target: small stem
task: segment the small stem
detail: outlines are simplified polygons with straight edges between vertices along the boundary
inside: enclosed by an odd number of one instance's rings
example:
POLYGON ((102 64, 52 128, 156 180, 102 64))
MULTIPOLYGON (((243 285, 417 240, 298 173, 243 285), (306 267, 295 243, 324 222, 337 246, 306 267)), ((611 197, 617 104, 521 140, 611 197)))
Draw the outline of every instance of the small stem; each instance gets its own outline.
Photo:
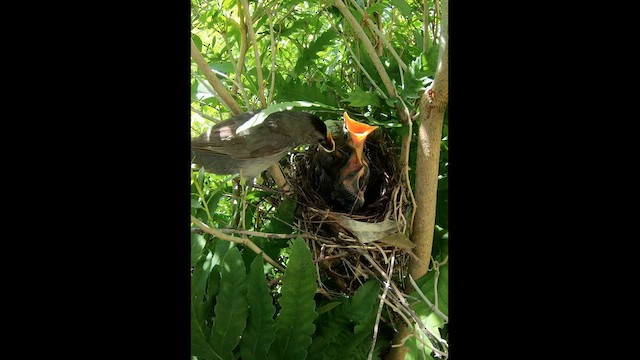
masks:
MULTIPOLYGON (((225 229, 218 229, 218 231, 225 233, 239 234, 243 235, 252 236, 262 237, 270 239, 290 239, 299 237, 306 237, 300 234, 286 234, 268 233, 252 231, 247 230, 225 229)), ((312 236, 305 236, 310 238, 312 236)))
POLYGON ((264 86, 262 70, 259 50, 256 39, 251 18, 249 5, 248 0, 242 0, 242 4, 243 4, 248 35, 252 43, 254 51, 255 63, 257 72, 258 88, 258 94, 260 101, 262 107, 265 108, 267 105, 266 100, 264 96, 264 86))
POLYGON ((429 18, 428 13, 428 0, 424 0, 423 11, 424 16, 423 25, 423 53, 427 54, 428 48, 428 42, 429 38, 428 33, 429 18))
POLYGON ((199 110, 198 110, 193 107, 191 107, 190 110, 196 113, 202 117, 213 122, 218 122, 218 120, 211 116, 206 114, 199 110))
POLYGON ((353 6, 357 9, 360 14, 362 14, 368 26, 371 30, 373 32, 377 35, 379 39, 391 53, 403 70, 406 70, 407 66, 402 60, 397 53, 390 42, 386 38, 378 28, 373 23, 364 11, 355 0, 350 0, 353 6))
POLYGON ((273 26, 273 18, 271 10, 267 8, 267 14, 268 14, 270 34, 271 46, 271 55, 272 55, 270 71, 271 77, 271 81, 269 93, 268 104, 272 104, 275 85, 275 75, 276 61, 277 45, 275 41, 274 31, 273 26))
MULTIPOLYGON (((243 14, 241 5, 239 1, 237 2, 238 12, 238 16, 240 21, 239 28, 241 37, 240 40, 240 50, 236 67, 236 78, 238 81, 239 85, 234 84, 232 88, 232 93, 236 93, 239 88, 243 92, 246 99, 246 92, 242 83, 241 78, 244 69, 244 65, 247 49, 248 51, 248 44, 246 31, 246 27, 243 14)), ((244 100, 248 102, 244 105, 249 106, 248 100, 244 100)))
POLYGON ((192 76, 198 80, 220 103, 225 104, 227 104, 225 102, 219 94, 213 89, 209 83, 194 71, 192 71, 192 76))
POLYGON ((397 93, 395 87, 374 48, 370 40, 367 36, 362 28, 346 6, 342 0, 335 0, 334 4, 353 28, 356 35, 363 43, 366 50, 378 72, 386 88, 389 96, 393 98, 397 97, 397 93))
POLYGON ((194 181, 195 186, 199 196, 204 206, 204 209, 207 215, 208 221, 212 223, 212 217, 208 208, 208 204, 206 203, 204 193, 199 183, 196 178, 196 181, 194 181))
POLYGON ((346 46, 346 48, 350 54, 352 58, 356 63, 362 72, 367 78, 369 81, 383 98, 387 100, 388 97, 385 93, 376 83, 365 69, 358 59, 349 46, 346 46))
POLYGON ((204 74, 208 81, 227 107, 235 114, 239 114, 243 112, 238 104, 228 92, 212 71, 208 64, 200 52, 192 39, 191 40, 191 55, 198 67, 204 74))
MULTIPOLYGON (((425 303, 430 307, 432 311, 442 318, 445 322, 446 324, 448 321, 448 316, 447 316, 443 313, 432 303, 429 300, 426 296, 421 290, 416 283, 411 275, 409 274, 408 276, 411 283, 414 289, 425 303)), ((436 290, 435 295, 436 301, 437 299, 437 292, 436 290)))
POLYGON ((214 228, 212 228, 203 223, 192 215, 191 218, 192 222, 197 226, 203 231, 212 235, 222 240, 233 242, 237 243, 242 244, 250 249, 259 255, 262 255, 263 259, 284 273, 285 269, 283 266, 276 262, 253 242, 247 238, 238 238, 233 236, 227 235, 221 232, 214 228))
POLYGON ((377 312, 372 341, 371 349, 368 355, 368 360, 372 359, 375 349, 375 345, 377 338, 379 325, 379 321, 381 317, 381 313, 383 308, 385 299, 387 295, 391 282, 391 276, 393 272, 393 268, 394 264, 395 256, 391 256, 390 265, 388 271, 388 278, 385 282, 383 293, 380 300, 379 306, 377 312))

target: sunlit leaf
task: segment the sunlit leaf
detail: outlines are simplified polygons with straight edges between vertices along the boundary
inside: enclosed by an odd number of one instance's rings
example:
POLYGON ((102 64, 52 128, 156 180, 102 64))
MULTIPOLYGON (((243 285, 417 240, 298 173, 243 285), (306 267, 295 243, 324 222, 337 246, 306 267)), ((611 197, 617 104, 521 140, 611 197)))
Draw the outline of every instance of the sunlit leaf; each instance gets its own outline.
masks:
POLYGON ((362 91, 360 88, 355 91, 350 93, 348 98, 344 99, 344 101, 349 102, 351 106, 357 107, 370 106, 368 105, 375 106, 379 106, 380 102, 380 98, 375 92, 369 91, 362 91))
POLYGON ((314 296, 316 288, 315 268, 309 248, 302 238, 298 238, 292 241, 290 257, 282 282, 282 296, 279 301, 281 310, 276 319, 276 327, 275 340, 269 352, 269 360, 304 359, 307 354, 307 350, 312 341, 311 336, 315 330, 313 322, 316 316, 314 296))

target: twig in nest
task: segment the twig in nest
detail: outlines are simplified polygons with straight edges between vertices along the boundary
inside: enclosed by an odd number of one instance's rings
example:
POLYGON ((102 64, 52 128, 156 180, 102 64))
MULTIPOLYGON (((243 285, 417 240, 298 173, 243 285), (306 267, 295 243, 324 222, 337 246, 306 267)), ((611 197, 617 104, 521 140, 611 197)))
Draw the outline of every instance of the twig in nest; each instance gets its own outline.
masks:
POLYGON ((216 229, 210 227, 203 223, 192 215, 191 214, 191 219, 193 223, 197 226, 203 231, 208 233, 220 239, 241 244, 249 248, 257 254, 262 255, 263 259, 284 273, 285 268, 281 265, 275 261, 254 243, 247 238, 240 238, 228 235, 221 232, 216 229))
POLYGON ((268 233, 252 231, 247 230, 227 229, 216 229, 223 233, 228 233, 245 235, 252 236, 262 237, 270 239, 290 239, 300 237, 309 237, 299 234, 288 234, 268 233))
POLYGON ((390 262, 389 273, 387 281, 385 282, 385 286, 382 294, 377 313, 374 329, 372 342, 371 349, 368 355, 368 360, 372 359, 375 348, 375 344, 377 339, 379 324, 379 322, 385 299, 387 295, 389 287, 392 281, 391 276, 393 272, 393 268, 395 256, 392 256, 390 262))

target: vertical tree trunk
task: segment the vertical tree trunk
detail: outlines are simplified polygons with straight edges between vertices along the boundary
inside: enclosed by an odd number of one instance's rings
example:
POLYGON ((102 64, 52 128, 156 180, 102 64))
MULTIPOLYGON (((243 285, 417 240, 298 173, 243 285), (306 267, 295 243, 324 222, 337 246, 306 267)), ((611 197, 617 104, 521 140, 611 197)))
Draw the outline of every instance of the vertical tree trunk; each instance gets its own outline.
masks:
MULTIPOLYGON (((413 251, 421 261, 417 261, 412 258, 409 265, 409 274, 416 279, 426 274, 429 264, 431 254, 435 224, 436 202, 441 138, 444 115, 448 102, 448 0, 442 0, 441 29, 438 65, 433 83, 422 96, 420 104, 420 124, 418 132, 418 143, 416 165, 416 182, 415 186, 416 206, 416 214, 413 226, 412 239, 416 246, 413 251)), ((392 349, 385 359, 390 360, 403 360, 408 349, 405 347, 397 347, 392 349)), ((409 329, 402 327, 395 337, 393 343, 398 344, 408 335, 409 329)))

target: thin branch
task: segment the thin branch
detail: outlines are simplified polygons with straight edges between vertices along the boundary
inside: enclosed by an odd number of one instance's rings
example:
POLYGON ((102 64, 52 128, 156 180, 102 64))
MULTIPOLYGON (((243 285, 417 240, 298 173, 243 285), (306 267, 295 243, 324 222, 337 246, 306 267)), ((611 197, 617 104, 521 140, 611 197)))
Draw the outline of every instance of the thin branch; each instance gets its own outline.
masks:
MULTIPOLYGON (((442 318, 445 322, 446 324, 448 321, 448 316, 447 316, 443 313, 432 303, 429 300, 426 296, 421 290, 416 283, 410 273, 408 276, 411 283, 414 289, 425 303, 430 307, 432 311, 442 318)), ((436 301, 437 299, 437 291, 436 293, 436 301)))
POLYGON ((275 75, 276 61, 277 45, 275 41, 274 31, 273 26, 273 16, 271 10, 267 8, 267 14, 268 14, 270 34, 271 46, 271 55, 272 55, 270 71, 271 77, 271 81, 269 93, 268 104, 272 104, 275 85, 275 75))
MULTIPOLYGON (((247 96, 246 91, 241 81, 242 70, 244 61, 244 54, 241 54, 242 58, 234 61, 233 53, 225 32, 221 32, 225 45, 229 53, 231 63, 235 64, 234 69, 236 69, 235 75, 233 79, 232 78, 233 86, 230 93, 237 94, 238 90, 239 89, 244 101, 246 107, 250 104, 247 96), (240 61, 242 64, 240 65, 240 61)), ((235 21, 231 20, 232 21, 235 23, 235 21)))
POLYGON ((206 114, 203 112, 194 108, 193 106, 190 107, 191 111, 192 111, 196 113, 202 117, 210 121, 214 122, 218 122, 218 120, 211 116, 206 114))
POLYGON ((310 236, 305 236, 302 234, 286 234, 268 233, 252 231, 247 230, 225 229, 218 229, 220 232, 228 234, 228 233, 245 235, 249 236, 253 236, 262 237, 269 239, 290 239, 300 237, 312 237, 310 236))
MULTIPOLYGON (((376 25, 379 32, 382 33, 382 20, 381 15, 379 12, 375 12, 374 15, 376 19, 376 25)), ((379 56, 383 56, 383 44, 382 42, 378 40, 376 46, 377 44, 377 52, 379 56)))
POLYGON ((258 46, 256 40, 255 33, 253 28, 253 24, 251 20, 250 9, 249 5, 248 0, 242 0, 242 2, 244 9, 245 20, 247 28, 248 36, 251 40, 254 52, 255 62, 257 72, 258 88, 258 94, 262 108, 263 107, 264 109, 267 105, 266 100, 264 96, 264 86, 262 70, 260 59, 260 55, 258 46))
MULTIPOLYGON (((240 2, 238 0, 237 4, 238 10, 238 16, 240 20, 240 24, 238 26, 241 37, 240 38, 240 50, 236 67, 236 77, 238 81, 239 85, 234 84, 231 91, 233 93, 237 93, 238 88, 244 93, 246 98, 246 92, 244 91, 244 87, 241 80, 241 77, 243 73, 246 54, 248 50, 248 43, 247 39, 246 26, 242 9, 240 2)), ((247 101, 246 105, 249 106, 249 102, 247 101)))
POLYGON ((191 219, 193 223, 197 226, 203 231, 223 240, 237 243, 242 244, 250 249, 259 255, 262 255, 263 259, 284 273, 285 268, 281 265, 275 261, 254 243, 247 238, 240 238, 224 234, 216 229, 210 227, 203 223, 192 215, 191 214, 191 219))
POLYGON ((225 103, 220 95, 213 89, 209 83, 194 71, 192 69, 192 76, 197 80, 215 97, 220 103, 225 104, 225 103))
POLYGON ((357 37, 362 41, 366 51, 369 55, 381 78, 387 90, 388 94, 392 99, 398 96, 395 87, 376 52, 376 51, 371 42, 358 22, 349 10, 342 0, 335 0, 334 4, 344 16, 354 30, 357 37))
POLYGON ((385 281, 385 286, 381 298, 377 312, 376 319, 374 327, 372 342, 371 349, 368 355, 368 360, 372 359, 375 348, 375 344, 377 340, 378 330, 379 326, 379 322, 384 304, 384 301, 387 295, 391 281, 391 275, 393 272, 393 268, 394 264, 395 256, 392 256, 390 262, 388 278, 386 282, 385 281))
MULTIPOLYGON (((212 216, 208 208, 208 204, 206 203, 204 193, 202 188, 196 178, 193 182, 196 187, 197 192, 199 197, 205 206, 203 207, 207 215, 208 221, 212 221, 212 216)), ((192 176, 194 176, 193 173, 192 176)))
POLYGON ((349 53, 360 69, 370 82, 384 99, 387 99, 388 97, 385 93, 376 83, 365 69, 358 59, 349 46, 345 46, 349 53))
POLYGON ((429 18, 428 14, 429 10, 428 5, 428 0, 424 0, 423 11, 424 16, 423 25, 423 53, 427 54, 428 48, 428 42, 429 38, 428 33, 429 18))
POLYGON ((192 38, 191 40, 191 55, 198 67, 204 74, 208 81, 227 107, 235 114, 239 114, 243 112, 239 105, 238 105, 215 75, 195 44, 192 38))
POLYGON ((371 31, 375 33, 385 46, 391 53, 403 70, 407 70, 407 65, 404 63, 395 50, 390 42, 386 38, 382 33, 371 20, 368 16, 355 0, 349 0, 352 4, 364 18, 366 20, 367 24, 371 31))
MULTIPOLYGON (((436 41, 439 37, 440 36, 436 33, 437 29, 437 24, 439 16, 438 17, 439 13, 438 4, 439 0, 434 0, 434 18, 432 24, 432 31, 434 39, 433 38, 434 44, 433 42, 434 46, 436 45, 436 41)), ((442 28, 442 23, 441 26, 442 28)))
POLYGON ((416 201, 411 185, 409 174, 409 163, 410 149, 412 134, 412 121, 407 106, 401 98, 399 98, 402 104, 402 106, 396 102, 396 109, 402 123, 408 126, 408 130, 407 134, 402 136, 402 145, 400 157, 401 161, 401 165, 407 190, 410 196, 412 207, 411 219, 408 227, 412 230, 415 217, 416 201))

